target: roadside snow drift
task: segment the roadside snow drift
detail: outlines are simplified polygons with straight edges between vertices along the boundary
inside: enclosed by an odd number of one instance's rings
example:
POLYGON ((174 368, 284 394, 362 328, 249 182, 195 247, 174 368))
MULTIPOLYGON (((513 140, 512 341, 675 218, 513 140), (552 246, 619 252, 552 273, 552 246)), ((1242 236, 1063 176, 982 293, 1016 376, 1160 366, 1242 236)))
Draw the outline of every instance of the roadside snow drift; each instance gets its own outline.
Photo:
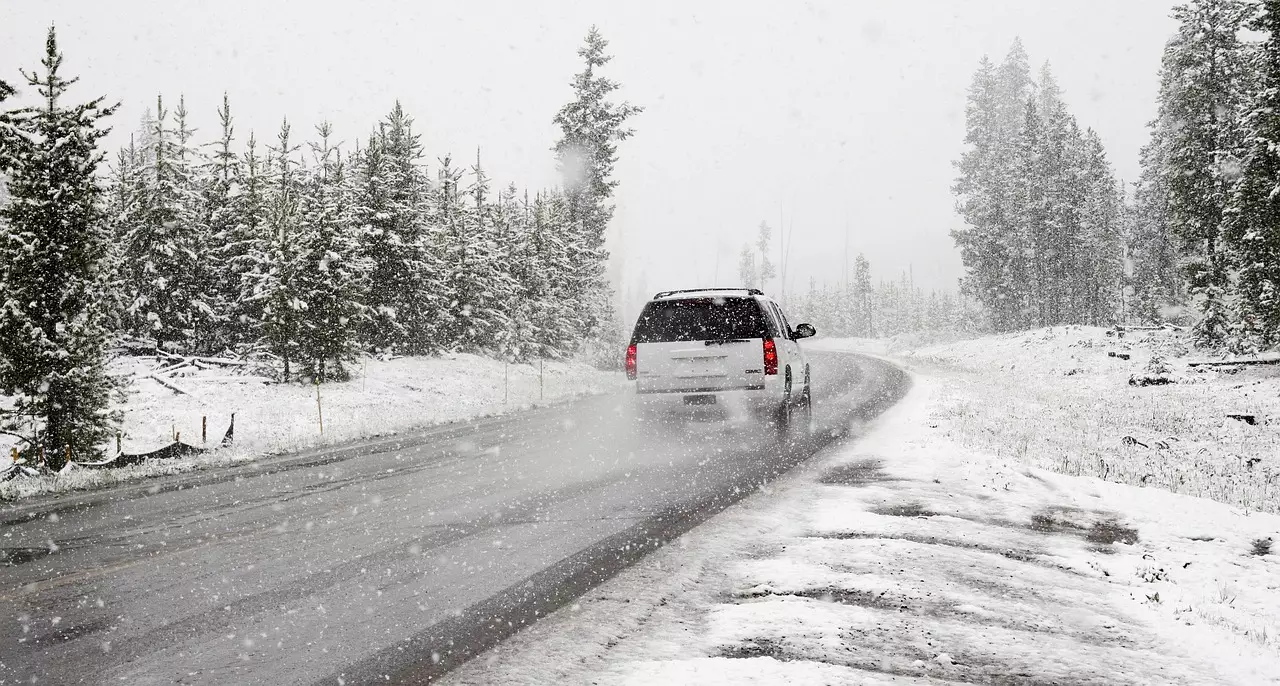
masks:
MULTIPOLYGON (((1162 490, 1055 472, 1029 465, 1026 448, 975 449, 959 443, 992 412, 1018 405, 1019 397, 991 402, 1003 389, 972 373, 951 374, 938 364, 918 374, 911 396, 874 425, 872 435, 823 454, 776 486, 772 485, 558 613, 453 674, 453 683, 740 684, 809 683, 1280 684, 1280 558, 1260 553, 1257 541, 1280 537, 1280 516, 1162 490), (967 415, 952 411, 957 401, 968 404, 967 415)), ((1054 412, 1020 418, 1028 435, 1041 430, 1068 447, 1054 412)), ((1107 379, 1123 378, 1109 370, 1094 388, 1095 409, 1128 392, 1127 378, 1114 392, 1107 379)), ((1020 342, 1006 346, 1006 365, 1023 366, 1046 351, 1020 342)), ((1026 382, 1048 397, 1066 375, 1038 381, 1030 370, 1026 382)))
POLYGON ((0 485, 0 500, 100 485, 149 475, 172 473, 209 465, 248 460, 260 455, 283 453, 503 413, 586 394, 608 392, 624 384, 621 373, 604 373, 582 363, 546 362, 540 372, 539 365, 515 365, 475 355, 457 354, 438 357, 407 357, 385 361, 369 358, 353 368, 353 380, 313 386, 298 384, 269 384, 232 377, 224 369, 190 369, 168 380, 184 392, 177 392, 149 377, 157 365, 153 357, 122 357, 113 361, 111 373, 128 378, 121 443, 125 452, 144 452, 160 448, 178 438, 191 445, 215 447, 235 415, 235 446, 199 457, 160 461, 113 470, 75 470, 56 478, 20 478, 0 485), (202 418, 207 424, 207 443, 201 443, 202 418))

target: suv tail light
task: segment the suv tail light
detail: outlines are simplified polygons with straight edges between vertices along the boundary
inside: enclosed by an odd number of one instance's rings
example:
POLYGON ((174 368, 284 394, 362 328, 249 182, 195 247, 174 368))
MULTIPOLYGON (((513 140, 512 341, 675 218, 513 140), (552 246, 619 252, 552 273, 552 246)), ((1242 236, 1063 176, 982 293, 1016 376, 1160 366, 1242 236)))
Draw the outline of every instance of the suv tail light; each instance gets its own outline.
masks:
POLYGON ((776 375, 778 371, 778 356, 775 341, 771 338, 765 338, 763 341, 763 350, 764 372, 767 375, 776 375))
POLYGON ((625 363, 626 375, 629 380, 635 380, 637 377, 637 348, 636 344, 631 344, 628 348, 626 354, 626 359, 625 363))

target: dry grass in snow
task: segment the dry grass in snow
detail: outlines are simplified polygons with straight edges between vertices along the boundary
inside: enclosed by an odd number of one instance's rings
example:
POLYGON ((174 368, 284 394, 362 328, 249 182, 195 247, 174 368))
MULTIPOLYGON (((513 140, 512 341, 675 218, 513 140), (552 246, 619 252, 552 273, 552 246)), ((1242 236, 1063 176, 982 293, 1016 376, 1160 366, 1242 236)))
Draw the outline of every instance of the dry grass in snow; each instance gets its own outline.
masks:
MULTIPOLYGON (((962 444, 1066 474, 1083 475, 1209 498, 1251 510, 1280 513, 1280 365, 1233 368, 1190 368, 1186 362, 1207 359, 1189 350, 1179 335, 1171 332, 1129 332, 1122 339, 1094 327, 1059 327, 896 352, 894 359, 939 379, 941 396, 934 420, 948 420, 948 436, 962 444), (1155 355, 1163 359, 1171 385, 1132 387, 1130 377, 1146 375, 1155 355), (1252 425, 1228 415, 1251 415, 1257 423, 1252 425), (1129 355, 1126 360, 1108 353, 1129 355)), ((823 340, 823 347, 865 349, 864 344, 823 340)))

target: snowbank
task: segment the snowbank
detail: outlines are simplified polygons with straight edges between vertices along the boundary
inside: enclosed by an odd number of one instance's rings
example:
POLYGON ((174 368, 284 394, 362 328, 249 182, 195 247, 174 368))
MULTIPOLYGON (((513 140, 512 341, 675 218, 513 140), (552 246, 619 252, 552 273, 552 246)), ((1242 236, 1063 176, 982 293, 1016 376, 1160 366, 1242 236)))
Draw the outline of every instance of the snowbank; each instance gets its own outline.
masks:
MULTIPOLYGON (((1280 365, 1217 368, 1188 366, 1188 362, 1204 360, 1175 332, 1130 331, 1123 337, 1094 327, 1061 327, 926 347, 897 355, 902 364, 939 378, 943 388, 937 418, 952 419, 950 437, 963 444, 1066 474, 1096 476, 1110 481, 1161 488, 1175 492, 1205 497, 1252 510, 1280 513, 1280 365), (1136 386, 1129 383, 1155 377, 1166 385, 1136 386)), ((823 342, 829 348, 861 348, 861 343, 823 342)))
POLYGON ((546 362, 540 373, 538 365, 512 365, 476 355, 458 354, 439 357, 410 357, 384 361, 370 358, 354 368, 352 381, 325 384, 318 388, 299 384, 269 384, 237 380, 221 368, 190 369, 170 380, 188 393, 180 394, 147 377, 157 366, 153 358, 125 357, 113 361, 110 373, 128 378, 122 433, 123 449, 127 452, 151 451, 171 442, 177 434, 183 442, 201 446, 202 417, 207 424, 207 446, 217 446, 235 413, 235 447, 198 457, 159 461, 141 466, 110 470, 75 470, 58 478, 18 479, 0 485, 0 500, 51 492, 98 486, 151 475, 173 473, 213 465, 250 460, 259 455, 285 453, 364 438, 388 435, 439 424, 499 414, 592 393, 608 392, 624 384, 621 374, 604 373, 582 363, 546 362))
MULTIPOLYGON (((1069 422, 1088 414, 1124 415, 1119 399, 1154 389, 1186 403, 1185 412, 1202 412, 1189 388, 1235 390, 1240 375, 1205 374, 1195 385, 1128 390, 1127 374, 1142 367, 1147 343, 1107 343, 1104 332, 1070 330, 952 344, 913 355, 916 384, 909 398, 876 423, 869 437, 835 448, 746 500, 452 675, 452 683, 605 684, 827 683, 842 684, 989 682, 1147 684, 1280 684, 1280 554, 1261 554, 1260 542, 1280 537, 1280 517, 1202 498, 1038 468, 1029 463, 1042 444, 1021 445, 1020 437, 1049 433, 1069 464, 1085 464, 1065 451, 1104 443, 1081 439, 1069 422), (1128 363, 1105 355, 1110 348, 1135 351, 1128 363), (1064 415, 1052 398, 1065 392, 1064 405, 1074 408, 1064 415), (1033 413, 1027 407, 1036 397, 1044 404, 1033 413), (999 417, 1013 409, 1024 413, 1008 420, 999 417)), ((1114 416, 1095 420, 1102 434, 1126 420, 1114 416)), ((1161 405, 1148 399, 1135 413, 1161 405)), ((1239 396, 1224 394, 1223 407, 1239 396)), ((1184 426, 1186 440, 1200 441, 1184 426)))

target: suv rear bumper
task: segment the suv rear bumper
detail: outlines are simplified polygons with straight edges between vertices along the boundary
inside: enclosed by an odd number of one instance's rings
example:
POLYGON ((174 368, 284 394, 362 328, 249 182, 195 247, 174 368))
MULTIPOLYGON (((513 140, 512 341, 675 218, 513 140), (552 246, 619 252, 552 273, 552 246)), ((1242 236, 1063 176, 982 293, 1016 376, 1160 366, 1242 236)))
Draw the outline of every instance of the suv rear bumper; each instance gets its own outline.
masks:
POLYGON ((705 394, 742 393, 767 390, 766 384, 761 384, 729 388, 705 387, 696 387, 676 389, 647 389, 637 388, 636 395, 672 395, 705 394))
POLYGON ((783 400, 782 385, 780 381, 776 386, 771 384, 729 389, 706 389, 694 387, 672 391, 644 390, 637 388, 633 397, 636 408, 645 413, 654 414, 742 416, 776 408, 783 400))

